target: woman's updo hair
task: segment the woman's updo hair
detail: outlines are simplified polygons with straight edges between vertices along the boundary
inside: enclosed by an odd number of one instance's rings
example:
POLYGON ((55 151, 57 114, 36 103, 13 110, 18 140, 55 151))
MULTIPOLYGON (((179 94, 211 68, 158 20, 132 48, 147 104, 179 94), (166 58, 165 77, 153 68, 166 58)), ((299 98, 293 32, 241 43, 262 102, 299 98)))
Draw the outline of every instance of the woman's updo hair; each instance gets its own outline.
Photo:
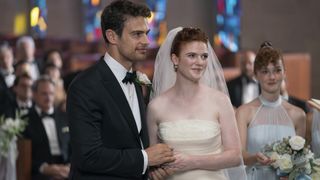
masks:
POLYGON ((200 41, 205 43, 206 44, 208 40, 208 38, 204 32, 198 28, 186 27, 188 28, 183 28, 182 30, 177 33, 172 43, 171 50, 170 54, 174 54, 178 56, 180 52, 181 48, 182 45, 189 42, 196 41, 200 41))
POLYGON ((280 60, 283 65, 284 66, 282 53, 278 50, 273 48, 271 42, 267 41, 264 41, 260 46, 260 48, 256 56, 254 63, 254 72, 255 74, 264 67, 268 66, 269 63, 276 64, 277 64, 279 60, 280 60))

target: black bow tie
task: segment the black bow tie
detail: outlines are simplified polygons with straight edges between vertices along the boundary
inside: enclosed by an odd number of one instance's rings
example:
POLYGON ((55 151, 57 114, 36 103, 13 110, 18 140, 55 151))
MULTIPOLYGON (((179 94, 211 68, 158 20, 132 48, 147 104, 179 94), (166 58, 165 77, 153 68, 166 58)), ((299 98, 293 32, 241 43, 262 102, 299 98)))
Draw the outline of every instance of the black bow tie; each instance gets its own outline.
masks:
POLYGON ((42 118, 49 117, 54 118, 54 113, 48 114, 50 113, 42 112, 41 113, 40 117, 42 118))
POLYGON ((134 72, 127 72, 125 78, 121 81, 126 84, 128 83, 132 84, 135 80, 137 76, 136 75, 136 71, 132 71, 134 72))

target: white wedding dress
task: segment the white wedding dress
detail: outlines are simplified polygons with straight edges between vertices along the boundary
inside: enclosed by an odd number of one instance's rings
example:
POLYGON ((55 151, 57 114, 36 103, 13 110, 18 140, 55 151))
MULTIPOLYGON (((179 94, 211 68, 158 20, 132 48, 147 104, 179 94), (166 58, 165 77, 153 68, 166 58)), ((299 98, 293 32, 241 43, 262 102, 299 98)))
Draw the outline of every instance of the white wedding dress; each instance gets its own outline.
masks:
MULTIPOLYGON (((190 119, 186 120, 182 120, 162 122, 159 125, 159 137, 163 142, 167 144, 175 150, 184 153, 192 155, 199 155, 216 154, 222 152, 223 148, 221 138, 221 132, 219 123, 215 121, 190 119)), ((224 180, 228 179, 225 171, 223 170, 214 171, 204 170, 193 170, 190 171, 179 173, 173 175, 168 178, 170 180, 224 180)))

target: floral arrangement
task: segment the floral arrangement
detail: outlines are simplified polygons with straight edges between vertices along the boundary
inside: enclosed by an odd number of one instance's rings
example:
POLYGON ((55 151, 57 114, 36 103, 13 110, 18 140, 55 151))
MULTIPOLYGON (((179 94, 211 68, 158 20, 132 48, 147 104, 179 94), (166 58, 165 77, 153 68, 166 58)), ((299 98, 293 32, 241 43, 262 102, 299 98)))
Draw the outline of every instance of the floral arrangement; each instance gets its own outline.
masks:
POLYGON ((290 180, 296 179, 299 176, 305 176, 320 177, 320 159, 314 159, 314 154, 311 152, 310 147, 305 145, 305 139, 299 136, 294 136, 292 137, 284 138, 280 140, 267 145, 264 148, 263 153, 275 161, 272 165, 277 171, 277 175, 282 176, 288 176, 290 180))
POLYGON ((21 135, 21 134, 24 130, 27 124, 27 122, 26 120, 22 120, 19 115, 17 115, 15 116, 19 118, 15 118, 17 119, 8 118, 0 117, 0 155, 7 157, 11 141, 15 139, 16 137, 21 135))

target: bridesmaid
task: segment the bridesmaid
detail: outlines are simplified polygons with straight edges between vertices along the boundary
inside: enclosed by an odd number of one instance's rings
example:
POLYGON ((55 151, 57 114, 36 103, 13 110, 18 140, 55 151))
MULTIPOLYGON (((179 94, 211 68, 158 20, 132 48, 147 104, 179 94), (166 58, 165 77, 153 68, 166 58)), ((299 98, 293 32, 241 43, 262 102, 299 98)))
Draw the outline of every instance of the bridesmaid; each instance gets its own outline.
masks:
POLYGON ((315 103, 315 101, 311 100, 309 100, 308 103, 312 108, 312 114, 307 120, 307 138, 309 141, 311 145, 311 148, 315 156, 315 158, 320 158, 320 104, 315 103))
POLYGON ((270 165, 273 161, 261 153, 261 151, 265 145, 289 136, 298 135, 304 137, 306 129, 306 116, 303 110, 290 104, 282 99, 280 93, 281 84, 285 77, 285 69, 281 52, 278 50, 273 48, 270 42, 264 42, 258 52, 254 64, 254 70, 255 76, 260 85, 261 91, 260 96, 250 102, 239 107, 236 113, 236 115, 243 151, 244 162, 247 167, 247 175, 249 180, 275 180, 277 177, 275 172, 270 165))

